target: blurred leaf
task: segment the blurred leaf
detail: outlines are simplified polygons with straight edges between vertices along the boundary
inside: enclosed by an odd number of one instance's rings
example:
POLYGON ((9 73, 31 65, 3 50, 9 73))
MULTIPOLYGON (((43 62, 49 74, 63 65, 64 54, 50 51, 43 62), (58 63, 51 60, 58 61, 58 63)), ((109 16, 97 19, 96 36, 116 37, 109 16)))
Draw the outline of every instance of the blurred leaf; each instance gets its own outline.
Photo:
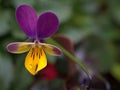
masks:
POLYGON ((118 8, 116 8, 114 9, 112 15, 113 13, 113 18, 114 18, 118 25, 120 25, 120 7, 118 8))
POLYGON ((30 90, 65 90, 63 89, 64 85, 64 81, 61 79, 55 79, 50 81, 44 80, 40 80, 42 81, 37 82, 32 86, 30 90))
POLYGON ((74 43, 78 43, 77 42, 82 40, 92 33, 92 31, 88 30, 83 30, 78 28, 72 27, 70 27, 68 28, 64 30, 63 29, 64 33, 63 31, 62 34, 68 36, 74 43), (66 31, 65 32, 65 30, 66 30, 66 31))
POLYGON ((84 35, 80 33, 85 33, 83 32, 79 33, 81 32, 77 29, 75 28, 68 28, 70 29, 66 30, 67 31, 62 33, 69 37, 72 41, 76 42, 84 35))
POLYGON ((47 58, 48 58, 48 62, 53 63, 55 63, 56 59, 57 58, 48 54, 46 54, 47 58))
POLYGON ((13 76, 13 69, 12 62, 10 56, 6 54, 6 56, 4 53, 4 56, 1 52, 0 54, 0 90, 8 90, 8 89, 10 86, 13 76))
POLYGON ((90 14, 93 14, 97 12, 99 8, 99 3, 100 5, 99 0, 85 0, 84 4, 83 5, 83 11, 90 14))
POLYGON ((21 4, 26 4, 24 3, 32 5, 35 3, 35 0, 12 0, 13 3, 15 7, 19 6, 21 4))
POLYGON ((120 63, 115 63, 112 67, 111 69, 111 73, 115 79, 116 78, 119 82, 120 80, 120 63))
POLYGON ((40 82, 36 82, 35 85, 34 83, 30 89, 31 90, 49 90, 49 89, 47 85, 48 81, 46 80, 41 80, 40 82))
POLYGON ((0 10, 0 30, 1 28, 0 32, 0 36, 2 36, 8 32, 9 28, 9 22, 10 16, 10 12, 6 10, 7 11, 4 11, 0 10))
POLYGON ((16 39, 18 39, 25 40, 27 37, 19 26, 16 20, 15 16, 15 12, 13 13, 12 14, 12 15, 10 19, 10 23, 9 23, 11 27, 10 32, 12 36, 16 39))
POLYGON ((64 22, 68 20, 72 14, 71 9, 71 7, 66 5, 65 4, 63 8, 63 5, 61 9, 61 7, 62 3, 61 6, 60 4, 58 8, 53 8, 53 12, 54 10, 57 14, 59 18, 60 22, 64 22))
MULTIPOLYGON (((107 41, 103 38, 99 36, 96 36, 92 35, 86 38, 87 42, 86 41, 87 45, 87 49, 88 55, 94 59, 96 63, 100 68, 100 70, 104 71, 112 69, 111 68, 111 67, 114 63, 116 59, 117 58, 115 58, 117 54, 116 54, 114 46, 108 41, 107 41)), ((93 64, 93 68, 94 70, 94 66, 93 64)))
POLYGON ((49 82, 49 84, 50 90, 63 90, 64 81, 61 79, 56 79, 49 82))
POLYGON ((23 54, 22 55, 18 55, 20 56, 16 57, 15 61, 16 59, 17 61, 16 60, 17 64, 15 68, 17 68, 15 70, 15 74, 13 82, 11 88, 11 90, 28 90, 28 89, 31 84, 33 80, 33 76, 25 69, 24 65, 24 61, 25 55, 23 54))
MULTIPOLYGON (((53 0, 41 0, 38 2, 37 3, 41 4, 38 6, 36 6, 38 10, 38 12, 44 11, 47 10, 52 10, 53 11, 58 15, 60 22, 64 22, 68 20, 72 14, 72 9, 70 1, 69 2, 65 2, 53 0)), ((39 14, 40 16, 40 13, 39 14)))
POLYGON ((115 21, 115 23, 116 21, 119 26, 120 24, 120 4, 119 6, 120 1, 118 0, 112 1, 114 0, 109 0, 108 3, 109 1, 108 5, 109 3, 109 13, 111 14, 109 14, 115 21))
POLYGON ((17 38, 15 39, 20 39, 24 40, 28 37, 19 29, 15 29, 11 31, 15 32, 11 34, 13 35, 13 37, 17 38))

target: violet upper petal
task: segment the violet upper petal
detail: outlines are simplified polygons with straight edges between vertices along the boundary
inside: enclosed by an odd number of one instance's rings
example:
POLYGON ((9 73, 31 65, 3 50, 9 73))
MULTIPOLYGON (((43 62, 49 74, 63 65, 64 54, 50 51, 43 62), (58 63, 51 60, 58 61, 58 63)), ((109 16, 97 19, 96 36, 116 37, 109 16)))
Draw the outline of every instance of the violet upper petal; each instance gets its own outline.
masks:
POLYGON ((33 38, 37 37, 36 36, 36 32, 37 20, 37 15, 35 11, 31 6, 25 4, 20 6, 19 6, 16 11, 16 18, 18 23, 20 27, 28 37, 33 38))
POLYGON ((46 38, 49 36, 53 35, 58 29, 59 25, 59 21, 57 17, 54 13, 50 11, 45 11, 47 12, 42 13, 39 17, 37 24, 37 34, 38 38, 43 38, 41 39, 46 38))

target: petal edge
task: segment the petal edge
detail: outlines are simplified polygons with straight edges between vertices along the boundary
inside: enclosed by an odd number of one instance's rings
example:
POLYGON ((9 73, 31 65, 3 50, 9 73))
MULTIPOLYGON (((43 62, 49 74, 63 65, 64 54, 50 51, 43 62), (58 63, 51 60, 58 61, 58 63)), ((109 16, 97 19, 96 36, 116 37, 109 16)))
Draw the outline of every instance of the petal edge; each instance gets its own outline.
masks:
POLYGON ((62 54, 61 50, 57 47, 53 45, 44 43, 40 43, 41 47, 42 46, 45 51, 46 52, 51 55, 56 56, 60 56, 62 54))
POLYGON ((8 52, 18 54, 26 52, 32 47, 33 43, 29 42, 15 42, 8 44, 6 48, 7 48, 8 52))
POLYGON ((57 15, 51 11, 46 11, 42 13, 39 17, 37 24, 37 34, 38 38, 46 38, 54 34, 58 29, 59 25, 59 21, 57 15))

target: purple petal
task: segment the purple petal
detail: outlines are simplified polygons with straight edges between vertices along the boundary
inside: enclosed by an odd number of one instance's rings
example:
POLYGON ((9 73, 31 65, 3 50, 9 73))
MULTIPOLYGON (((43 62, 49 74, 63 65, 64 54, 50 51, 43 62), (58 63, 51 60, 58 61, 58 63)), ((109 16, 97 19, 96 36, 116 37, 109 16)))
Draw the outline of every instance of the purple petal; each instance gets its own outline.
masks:
POLYGON ((47 12, 42 13, 39 18, 37 24, 37 32, 38 38, 47 38, 49 36, 53 35, 58 29, 59 25, 59 21, 57 17, 54 13, 50 11, 45 11, 47 12))
POLYGON ((24 5, 26 4, 19 6, 16 11, 16 18, 18 23, 20 27, 28 37, 33 38, 37 37, 36 36, 36 31, 37 19, 37 15, 33 8, 28 5, 24 5))

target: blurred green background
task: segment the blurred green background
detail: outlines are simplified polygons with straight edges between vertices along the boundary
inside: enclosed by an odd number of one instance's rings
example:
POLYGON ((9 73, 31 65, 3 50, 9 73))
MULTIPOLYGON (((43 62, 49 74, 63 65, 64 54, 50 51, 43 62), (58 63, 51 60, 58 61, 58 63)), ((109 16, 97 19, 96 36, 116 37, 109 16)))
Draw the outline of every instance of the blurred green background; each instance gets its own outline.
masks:
POLYGON ((26 55, 26 52, 25 54, 17 55, 8 53, 6 49, 6 45, 11 42, 20 41, 25 41, 27 38, 21 30, 18 25, 15 18, 15 13, 16 7, 23 3, 28 4, 29 4, 33 7, 34 7, 38 14, 39 16, 41 12, 42 12, 46 10, 51 10, 55 12, 58 16, 60 21, 60 25, 59 29, 58 34, 62 34, 69 37, 74 43, 76 54, 76 56, 81 59, 87 58, 91 58, 94 59, 95 63, 94 62, 91 68, 95 69, 97 65, 100 73, 104 75, 107 80, 112 84, 111 89, 114 90, 119 90, 120 88, 119 86, 120 82, 120 0, 0 0, 0 53, 0 90, 28 90, 27 88, 31 85, 34 79, 34 77, 29 74, 24 67, 24 59, 26 55), (79 48, 85 49, 84 50, 84 54, 83 51, 84 57, 78 57, 82 54, 80 54, 81 49, 79 51, 79 48))

